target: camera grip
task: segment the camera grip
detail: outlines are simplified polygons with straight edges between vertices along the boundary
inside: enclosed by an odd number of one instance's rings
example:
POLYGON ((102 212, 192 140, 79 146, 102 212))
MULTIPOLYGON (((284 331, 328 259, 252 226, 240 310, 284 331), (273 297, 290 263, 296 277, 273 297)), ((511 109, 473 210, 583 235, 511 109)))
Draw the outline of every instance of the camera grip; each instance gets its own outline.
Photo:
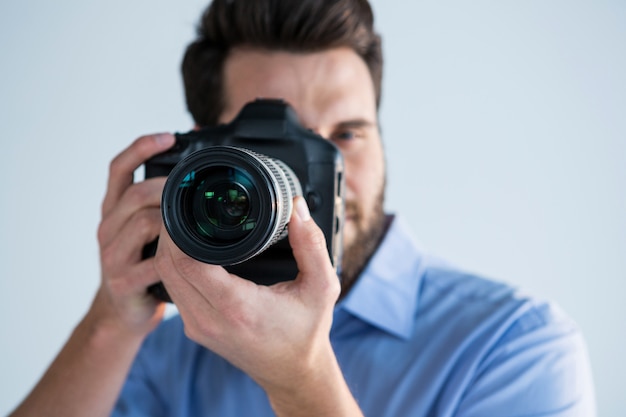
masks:
MULTIPOLYGON (((161 301, 172 303, 172 301, 164 286, 162 282, 158 282, 149 286, 147 289, 147 292, 156 298, 161 301)), ((156 252, 158 242, 158 238, 146 245, 144 247, 142 251, 142 259, 146 259, 154 256, 156 252)))

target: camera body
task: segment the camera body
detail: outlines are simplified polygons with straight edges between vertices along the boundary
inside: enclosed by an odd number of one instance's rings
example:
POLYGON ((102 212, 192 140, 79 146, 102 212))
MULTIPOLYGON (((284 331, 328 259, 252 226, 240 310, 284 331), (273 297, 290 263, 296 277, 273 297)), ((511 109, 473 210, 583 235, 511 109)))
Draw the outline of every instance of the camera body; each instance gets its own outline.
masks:
MULTIPOLYGON (((145 163, 145 178, 168 176, 161 203, 161 209, 166 229, 179 248, 188 255, 203 262, 222 265, 230 272, 261 285, 268 285, 294 279, 299 272, 286 235, 286 225, 291 212, 291 198, 300 194, 306 199, 312 218, 323 231, 331 263, 338 269, 341 260, 344 213, 344 166, 341 154, 334 144, 300 125, 294 110, 282 100, 258 99, 247 104, 231 123, 175 135, 176 143, 171 149, 152 158, 145 163)), ((161 300, 171 301, 163 285, 159 283, 150 287, 149 291, 161 300)), ((144 247, 144 257, 155 255, 156 241, 144 247)))

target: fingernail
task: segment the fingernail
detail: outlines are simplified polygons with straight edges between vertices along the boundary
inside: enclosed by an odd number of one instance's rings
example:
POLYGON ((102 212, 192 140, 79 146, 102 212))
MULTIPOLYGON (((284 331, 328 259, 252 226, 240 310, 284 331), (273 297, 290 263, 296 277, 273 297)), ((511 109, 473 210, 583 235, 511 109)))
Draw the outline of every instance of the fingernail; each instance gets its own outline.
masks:
POLYGON ((174 136, 169 134, 163 133, 164 134, 159 134, 155 135, 155 140, 159 146, 166 147, 172 146, 175 140, 174 136))
POLYGON ((303 221, 307 221, 311 218, 309 210, 306 202, 304 198, 300 197, 296 199, 296 212, 299 218, 303 221))

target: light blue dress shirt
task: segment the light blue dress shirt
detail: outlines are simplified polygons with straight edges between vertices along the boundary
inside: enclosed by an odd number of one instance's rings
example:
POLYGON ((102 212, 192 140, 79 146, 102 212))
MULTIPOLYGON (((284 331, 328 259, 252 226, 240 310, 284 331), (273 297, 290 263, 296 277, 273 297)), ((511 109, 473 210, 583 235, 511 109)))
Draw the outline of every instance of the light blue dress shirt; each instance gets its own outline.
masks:
MULTIPOLYGON (((347 297, 336 306, 330 338, 349 387, 367 417, 440 416, 470 417, 595 416, 595 400, 590 368, 584 341, 577 326, 555 306, 520 294, 509 286, 462 272, 424 253, 415 242, 401 219, 396 217, 372 260, 347 297)), ((180 316, 165 321, 147 338, 131 370, 113 415, 117 416, 236 417, 257 417, 274 416, 264 391, 246 375, 218 356, 186 338, 180 316)))

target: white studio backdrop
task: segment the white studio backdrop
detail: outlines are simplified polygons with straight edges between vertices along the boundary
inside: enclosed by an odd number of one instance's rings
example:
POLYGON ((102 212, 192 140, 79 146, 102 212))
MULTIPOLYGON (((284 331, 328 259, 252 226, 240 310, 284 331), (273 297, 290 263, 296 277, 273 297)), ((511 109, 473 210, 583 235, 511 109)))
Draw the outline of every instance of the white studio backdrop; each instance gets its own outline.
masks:
MULTIPOLYGON (((577 321, 587 338, 595 378, 599 410, 601 416, 621 416, 626 407, 621 380, 626 371, 622 345, 626 342, 626 284, 626 3, 619 1, 587 1, 439 2, 374 0, 378 28, 383 36, 386 60, 381 121, 388 163, 388 210, 403 214, 426 247, 471 271, 521 287, 539 297, 556 301, 577 321)), ((100 279, 96 233, 110 159, 141 134, 163 131, 185 131, 193 124, 185 109, 178 63, 206 1, 82 1, 5 0, 0 3, 0 124, 2 145, 0 219, 0 415, 6 415, 23 398, 45 370, 88 307, 100 279)))

